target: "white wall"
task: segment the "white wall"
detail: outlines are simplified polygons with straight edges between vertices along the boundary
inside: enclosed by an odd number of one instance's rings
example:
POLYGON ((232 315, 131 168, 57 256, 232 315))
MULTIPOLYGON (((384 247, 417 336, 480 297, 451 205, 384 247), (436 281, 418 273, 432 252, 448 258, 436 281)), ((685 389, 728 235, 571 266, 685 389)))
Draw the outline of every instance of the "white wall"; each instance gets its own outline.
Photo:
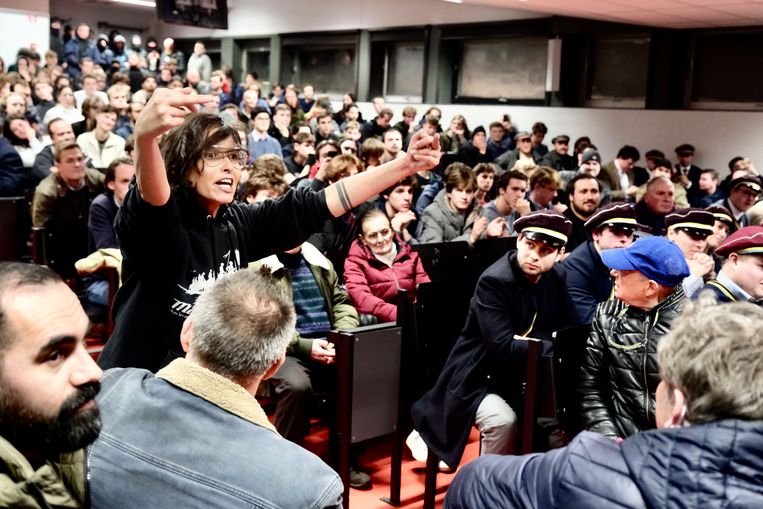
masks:
POLYGON ((160 23, 157 29, 161 37, 169 35, 182 38, 201 37, 254 36, 300 32, 312 32, 322 30, 349 30, 418 25, 523 19, 548 16, 519 10, 453 3, 435 0, 284 0, 277 2, 271 0, 228 0, 229 14, 229 30, 214 30, 160 23))
POLYGON ((14 62, 18 49, 22 47, 33 48, 42 56, 49 48, 49 19, 48 12, 49 8, 47 0, 3 0, 0 9, 0 55, 6 64, 6 68, 14 62))
MULTIPOLYGON (((586 134, 598 148, 604 162, 612 160, 621 146, 628 144, 636 146, 642 154, 641 165, 643 165, 643 153, 651 149, 661 149, 671 161, 675 161, 674 148, 683 143, 691 143, 696 147, 695 164, 705 168, 715 168, 723 174, 728 172, 727 162, 733 157, 740 156, 751 158, 759 171, 763 169, 763 112, 638 110, 527 107, 516 106, 442 105, 443 114, 442 125, 446 129, 455 113, 465 116, 470 129, 482 124, 487 130, 490 123, 500 119, 503 114, 509 114, 515 126, 522 130, 529 130, 534 122, 543 121, 549 130, 545 143, 550 146, 550 141, 556 134, 568 134, 573 140, 586 134)), ((364 119, 374 118, 374 111, 371 103, 361 103, 361 109, 364 119)), ((409 104, 387 104, 395 112, 394 123, 401 119, 402 109, 409 104)), ((429 105, 412 105, 418 109, 418 118, 425 112, 429 105)))

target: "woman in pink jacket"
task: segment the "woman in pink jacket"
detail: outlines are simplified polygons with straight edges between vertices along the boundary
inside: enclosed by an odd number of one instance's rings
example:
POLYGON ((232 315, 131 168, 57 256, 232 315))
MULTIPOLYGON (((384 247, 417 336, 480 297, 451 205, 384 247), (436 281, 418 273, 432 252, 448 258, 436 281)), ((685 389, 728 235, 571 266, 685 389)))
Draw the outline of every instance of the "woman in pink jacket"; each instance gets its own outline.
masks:
POLYGON ((417 253, 412 251, 409 245, 403 242, 393 230, 389 219, 383 211, 373 207, 359 217, 360 229, 358 239, 353 242, 346 260, 344 276, 348 293, 353 304, 359 313, 374 315, 382 322, 395 322, 397 315, 396 297, 398 290, 406 290, 411 298, 415 297, 417 284, 430 281, 424 269, 417 253))

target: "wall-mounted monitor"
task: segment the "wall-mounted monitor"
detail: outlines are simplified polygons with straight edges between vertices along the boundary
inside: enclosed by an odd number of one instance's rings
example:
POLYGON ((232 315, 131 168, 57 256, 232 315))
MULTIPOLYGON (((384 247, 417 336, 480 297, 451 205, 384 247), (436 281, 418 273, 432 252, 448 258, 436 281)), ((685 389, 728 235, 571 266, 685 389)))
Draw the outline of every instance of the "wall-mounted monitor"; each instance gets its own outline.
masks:
POLYGON ((227 0, 156 0, 157 17, 162 21, 169 23, 219 29, 228 29, 228 15, 227 0))

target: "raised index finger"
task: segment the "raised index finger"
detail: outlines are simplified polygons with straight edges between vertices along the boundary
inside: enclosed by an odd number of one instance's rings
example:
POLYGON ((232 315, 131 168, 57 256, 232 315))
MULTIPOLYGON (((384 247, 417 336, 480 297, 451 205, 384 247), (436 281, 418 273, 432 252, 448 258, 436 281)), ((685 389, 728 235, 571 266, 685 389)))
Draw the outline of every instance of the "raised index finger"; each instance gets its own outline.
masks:
POLYGON ((186 88, 172 91, 171 93, 166 94, 166 103, 172 106, 183 106, 199 104, 204 104, 214 99, 214 96, 207 94, 200 94, 192 95, 192 90, 187 87, 186 88))

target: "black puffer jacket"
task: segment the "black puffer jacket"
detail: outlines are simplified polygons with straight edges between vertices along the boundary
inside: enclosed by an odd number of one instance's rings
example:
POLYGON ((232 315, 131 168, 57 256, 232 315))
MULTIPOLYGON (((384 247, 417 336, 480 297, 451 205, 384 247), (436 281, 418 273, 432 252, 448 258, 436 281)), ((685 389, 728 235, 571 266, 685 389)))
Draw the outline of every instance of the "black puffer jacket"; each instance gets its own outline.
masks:
POLYGON ((616 299, 599 304, 592 325, 592 330, 587 342, 585 359, 581 371, 578 390, 583 428, 612 437, 628 437, 640 431, 655 428, 655 392, 660 380, 656 356, 657 342, 669 331, 672 321, 680 312, 687 299, 680 284, 665 300, 647 312, 628 305, 616 299))

